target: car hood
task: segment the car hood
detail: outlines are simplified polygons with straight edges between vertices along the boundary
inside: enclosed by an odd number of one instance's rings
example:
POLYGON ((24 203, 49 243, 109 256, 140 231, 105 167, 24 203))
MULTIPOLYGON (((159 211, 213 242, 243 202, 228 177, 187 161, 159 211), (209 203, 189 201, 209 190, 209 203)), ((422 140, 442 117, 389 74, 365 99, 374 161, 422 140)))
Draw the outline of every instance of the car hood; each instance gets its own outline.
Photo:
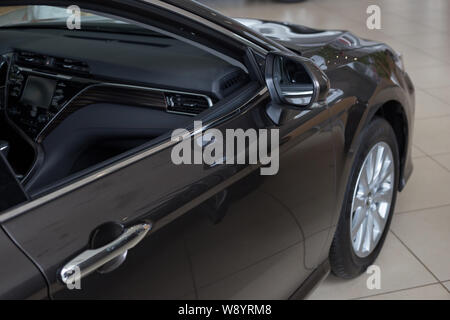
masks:
POLYGON ((249 28, 269 38, 278 42, 290 49, 301 52, 301 53, 317 49, 317 48, 329 45, 342 50, 357 49, 362 47, 371 46, 379 44, 378 42, 366 40, 362 39, 347 31, 339 30, 323 30, 315 29, 299 25, 265 20, 239 18, 234 19, 249 28))

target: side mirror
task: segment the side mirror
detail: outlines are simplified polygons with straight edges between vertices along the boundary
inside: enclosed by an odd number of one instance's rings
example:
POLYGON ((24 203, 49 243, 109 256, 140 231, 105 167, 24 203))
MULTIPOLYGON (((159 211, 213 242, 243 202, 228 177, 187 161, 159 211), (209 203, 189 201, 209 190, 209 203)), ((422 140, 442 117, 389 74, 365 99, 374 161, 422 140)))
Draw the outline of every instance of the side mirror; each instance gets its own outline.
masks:
POLYGON ((299 56, 276 53, 269 53, 266 59, 265 77, 268 88, 272 98, 277 103, 302 108, 311 106, 314 102, 325 101, 330 87, 328 78, 311 60, 299 56))

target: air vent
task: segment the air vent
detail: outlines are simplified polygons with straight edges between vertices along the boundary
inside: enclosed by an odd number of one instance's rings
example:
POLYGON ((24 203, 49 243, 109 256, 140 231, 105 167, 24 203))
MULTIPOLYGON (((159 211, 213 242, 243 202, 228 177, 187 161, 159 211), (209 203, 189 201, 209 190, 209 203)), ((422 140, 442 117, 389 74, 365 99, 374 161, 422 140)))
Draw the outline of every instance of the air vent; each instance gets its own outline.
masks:
POLYGON ((23 52, 23 51, 17 53, 17 62, 27 65, 31 65, 36 66, 41 65, 45 65, 46 60, 46 56, 34 53, 28 52, 23 52))
POLYGON ((180 113, 196 115, 204 111, 210 107, 210 102, 206 97, 200 96, 181 94, 176 94, 166 93, 167 110, 171 112, 175 112, 180 113))
POLYGON ((248 80, 248 76, 244 73, 242 71, 238 70, 238 71, 233 72, 222 78, 220 82, 220 87, 221 95, 224 97, 233 92, 244 85, 248 80))
POLYGON ((63 70, 80 73, 89 73, 89 67, 87 63, 70 59, 64 58, 55 58, 54 61, 54 67, 59 70, 63 70))
POLYGON ((84 74, 88 74, 90 70, 88 64, 84 62, 65 58, 58 58, 35 53, 21 51, 16 53, 16 62, 21 65, 37 67, 48 70, 51 70, 59 72, 63 72, 84 74))

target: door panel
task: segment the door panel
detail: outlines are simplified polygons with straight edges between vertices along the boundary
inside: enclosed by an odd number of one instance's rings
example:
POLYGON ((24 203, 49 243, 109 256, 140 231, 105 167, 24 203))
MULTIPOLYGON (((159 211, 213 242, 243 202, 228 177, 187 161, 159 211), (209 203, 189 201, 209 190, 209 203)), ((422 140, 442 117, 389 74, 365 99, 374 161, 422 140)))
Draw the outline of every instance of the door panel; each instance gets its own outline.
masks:
POLYGON ((330 226, 334 215, 335 201, 335 157, 332 143, 328 110, 325 106, 316 105, 307 110, 291 111, 290 120, 282 126, 280 135, 286 141, 281 149, 280 170, 277 175, 271 177, 270 183, 265 184, 264 191, 282 203, 291 213, 302 230, 305 241, 305 248, 304 267, 312 270, 326 259, 328 252, 321 252, 327 241, 330 226))
POLYGON ((15 206, 26 201, 27 197, 20 184, 17 180, 8 162, 5 158, 1 152, 0 153, 0 212, 15 206))
MULTIPOLYGON (((38 269, 12 241, 0 226, 0 300, 10 299, 31 298, 45 298, 47 295, 47 285, 43 276, 38 269)), ((27 198, 8 163, 0 151, 0 212, 6 209, 26 201, 27 198)))
POLYGON ((47 297, 47 285, 44 278, 37 268, 14 244, 1 228, 0 231, 0 265, 0 300, 13 299, 39 299, 47 297))
MULTIPOLYGON (((329 231, 331 211, 329 207, 334 195, 334 160, 328 127, 328 110, 323 106, 303 116, 297 111, 297 117, 281 127, 280 170, 276 176, 261 176, 256 166, 219 165, 214 167, 199 165, 173 165, 170 159, 171 148, 162 150, 111 174, 105 175, 82 187, 43 204, 6 222, 5 227, 45 272, 51 284, 52 295, 57 298, 140 298, 144 299, 223 298, 288 298, 306 278, 320 259, 319 254, 322 244, 321 232, 329 231), (131 226, 144 220, 153 222, 153 228, 145 239, 129 252, 126 260, 118 269, 106 274, 94 273, 81 280, 81 290, 68 290, 57 278, 58 270, 73 257, 87 249, 92 231, 107 221, 131 226)), ((276 128, 264 114, 270 99, 266 93, 256 97, 239 113, 216 127, 223 132, 230 128, 276 128)))

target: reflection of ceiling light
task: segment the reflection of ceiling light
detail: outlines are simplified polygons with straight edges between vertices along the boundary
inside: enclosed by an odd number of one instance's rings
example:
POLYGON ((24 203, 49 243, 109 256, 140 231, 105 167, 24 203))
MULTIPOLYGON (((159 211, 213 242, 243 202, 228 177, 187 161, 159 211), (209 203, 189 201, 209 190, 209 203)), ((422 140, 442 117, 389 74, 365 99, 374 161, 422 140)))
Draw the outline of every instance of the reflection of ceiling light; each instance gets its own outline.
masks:
POLYGON ((323 31, 315 32, 310 34, 293 32, 289 25, 282 25, 277 23, 265 22, 259 20, 253 19, 249 19, 235 18, 236 21, 265 35, 277 38, 281 40, 300 39, 310 40, 316 42, 317 38, 324 38, 333 37, 338 35, 342 33, 341 31, 323 31))

